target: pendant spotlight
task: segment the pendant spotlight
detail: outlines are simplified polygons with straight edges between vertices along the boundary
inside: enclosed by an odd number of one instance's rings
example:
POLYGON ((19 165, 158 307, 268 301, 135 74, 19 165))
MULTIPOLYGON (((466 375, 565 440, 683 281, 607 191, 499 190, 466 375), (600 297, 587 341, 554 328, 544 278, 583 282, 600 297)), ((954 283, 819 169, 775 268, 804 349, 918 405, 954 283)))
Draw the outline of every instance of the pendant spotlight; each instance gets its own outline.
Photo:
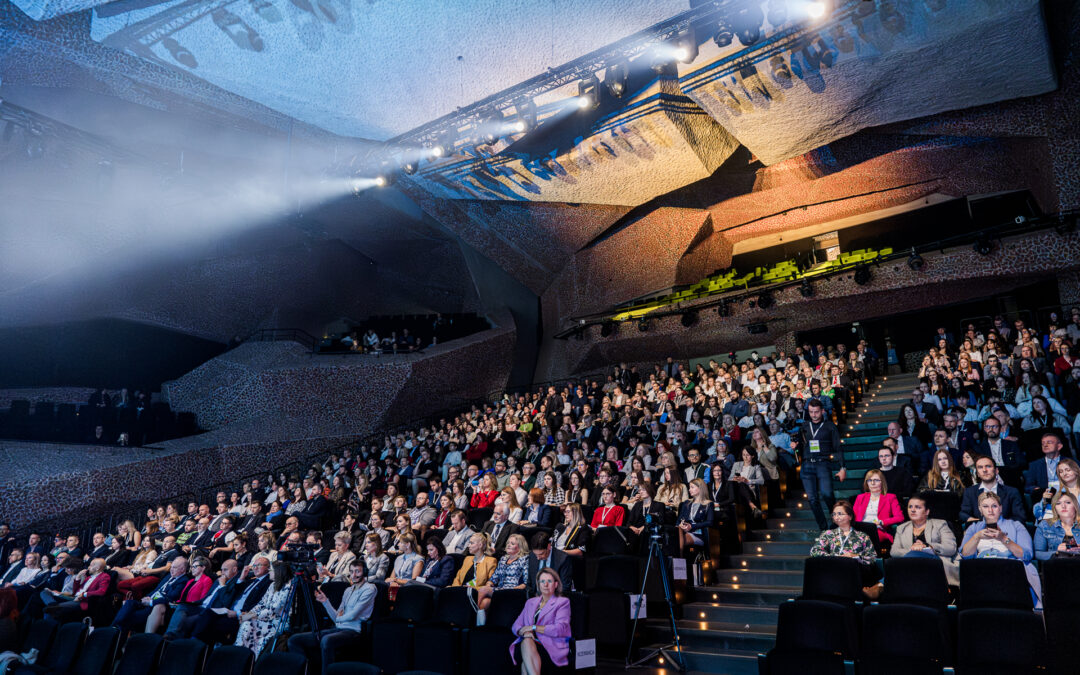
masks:
POLYGON ((731 312, 730 309, 729 301, 725 299, 718 305, 716 309, 718 316, 723 317, 729 317, 731 312))
POLYGON ((639 331, 643 333, 649 331, 649 323, 647 319, 643 317, 638 323, 638 327, 639 331))
POLYGON ((774 300, 771 293, 766 291, 760 294, 757 299, 757 307, 762 310, 767 309, 774 305, 774 300))
POLYGON ((733 21, 736 36, 743 45, 749 47, 756 43, 761 38, 761 28, 765 18, 758 4, 743 5, 736 11, 733 21))
POLYGON ((615 98, 621 98, 627 92, 628 70, 629 70, 627 62, 623 61, 618 63, 610 65, 605 71, 604 78, 604 84, 609 93, 615 98))
POLYGON ((599 81, 594 74, 579 81, 577 87, 577 106, 583 110, 595 110, 599 105, 599 81))
POLYGON ((991 238, 985 234, 980 234, 973 247, 973 250, 979 254, 985 256, 989 256, 994 250, 994 244, 991 238))
POLYGON ((734 37, 733 31, 729 22, 725 19, 721 19, 715 32, 713 38, 714 43, 720 48, 725 48, 731 45, 734 37))
POLYGON ((855 268, 853 278, 856 284, 861 285, 867 285, 872 280, 872 275, 868 266, 862 265, 857 265, 855 268))
POLYGON ((804 279, 801 284, 799 290, 801 296, 805 298, 809 298, 814 296, 814 290, 812 285, 808 279, 804 279))
POLYGON ((618 325, 611 321, 606 321, 601 324, 600 335, 603 337, 608 337, 614 333, 618 325))
POLYGON ((698 315, 696 311, 689 311, 682 314, 681 318, 681 322, 684 327, 689 328, 695 325, 698 321, 698 315))

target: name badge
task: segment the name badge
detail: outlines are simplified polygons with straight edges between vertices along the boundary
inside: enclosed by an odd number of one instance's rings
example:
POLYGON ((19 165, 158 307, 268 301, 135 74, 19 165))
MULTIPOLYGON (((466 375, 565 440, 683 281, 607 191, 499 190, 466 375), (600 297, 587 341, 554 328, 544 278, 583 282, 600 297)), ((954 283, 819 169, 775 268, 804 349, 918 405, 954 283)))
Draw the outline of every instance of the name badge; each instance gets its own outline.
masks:
POLYGON ((820 441, 816 440, 809 440, 809 449, 810 453, 820 453, 821 451, 820 441))

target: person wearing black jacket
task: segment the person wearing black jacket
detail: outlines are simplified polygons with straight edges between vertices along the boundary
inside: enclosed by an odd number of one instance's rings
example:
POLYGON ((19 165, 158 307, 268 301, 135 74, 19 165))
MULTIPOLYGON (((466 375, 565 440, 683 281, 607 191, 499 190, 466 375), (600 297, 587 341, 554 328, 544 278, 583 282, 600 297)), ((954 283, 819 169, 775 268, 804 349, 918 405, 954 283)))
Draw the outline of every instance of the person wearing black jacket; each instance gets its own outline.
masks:
POLYGON ((714 514, 717 520, 722 522, 732 518, 736 501, 734 483, 729 481, 723 463, 718 462, 711 465, 710 474, 709 495, 713 505, 714 514))
POLYGON ((196 615, 194 623, 190 628, 190 635, 210 645, 225 641, 229 636, 234 636, 239 627, 239 615, 251 611, 258 603, 271 585, 269 574, 270 562, 265 556, 256 556, 250 568, 254 576, 247 577, 247 568, 242 572, 231 596, 221 602, 228 602, 215 608, 205 608, 196 615), (213 609, 224 609, 225 613, 218 613, 213 609))
POLYGON ((573 578, 572 563, 570 557, 562 551, 555 548, 548 533, 543 531, 534 534, 530 542, 531 553, 528 559, 528 574, 526 590, 530 598, 537 594, 536 578, 540 569, 549 567, 559 574, 564 589, 571 590, 573 586, 573 578))
POLYGON ((803 464, 800 473, 807 499, 820 529, 828 529, 828 522, 823 504, 830 513, 834 500, 832 467, 834 461, 841 466, 836 476, 842 483, 846 478, 847 474, 838 430, 832 422, 825 418, 823 405, 818 399, 811 399, 807 405, 808 418, 791 442, 791 448, 800 452, 803 464))

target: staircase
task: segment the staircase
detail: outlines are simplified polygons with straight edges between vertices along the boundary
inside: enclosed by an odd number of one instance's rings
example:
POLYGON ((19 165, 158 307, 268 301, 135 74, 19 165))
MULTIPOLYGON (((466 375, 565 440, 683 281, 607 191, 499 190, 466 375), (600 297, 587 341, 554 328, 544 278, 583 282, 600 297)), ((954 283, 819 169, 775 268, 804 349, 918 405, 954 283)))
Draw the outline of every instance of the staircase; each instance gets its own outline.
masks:
MULTIPOLYGON (((757 654, 766 652, 773 646, 779 604, 801 594, 804 562, 819 530, 807 503, 799 497, 797 477, 789 486, 788 506, 769 508, 764 528, 747 531, 743 537, 742 552, 716 561, 715 582, 709 586, 690 589, 690 601, 682 605, 682 619, 679 628, 688 672, 734 675, 749 675, 758 673, 757 654)), ((846 482, 833 482, 837 498, 852 498, 860 492, 864 473, 877 465, 877 451, 891 421, 896 418, 900 404, 909 399, 917 380, 912 374, 877 379, 840 429, 848 471, 846 482)), ((670 635, 669 622, 658 619, 649 621, 647 642, 663 643, 670 635)), ((676 672, 662 667, 656 672, 676 672)))

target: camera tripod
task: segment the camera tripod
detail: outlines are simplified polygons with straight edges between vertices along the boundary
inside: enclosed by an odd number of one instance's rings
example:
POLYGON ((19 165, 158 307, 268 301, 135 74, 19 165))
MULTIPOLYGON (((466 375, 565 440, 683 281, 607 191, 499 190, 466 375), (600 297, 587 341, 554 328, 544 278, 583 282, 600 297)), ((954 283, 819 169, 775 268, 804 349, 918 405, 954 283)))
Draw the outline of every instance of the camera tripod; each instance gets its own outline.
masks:
POLYGON ((662 536, 658 528, 650 532, 649 554, 641 588, 636 603, 632 608, 634 612, 633 627, 625 661, 626 669, 642 666, 654 658, 662 656, 680 672, 686 672, 686 666, 682 651, 674 604, 674 597, 668 575, 666 560, 661 542, 662 536), (654 559, 657 563, 669 612, 672 634, 672 641, 657 648, 650 650, 638 660, 631 662, 636 632, 650 569, 654 559))

